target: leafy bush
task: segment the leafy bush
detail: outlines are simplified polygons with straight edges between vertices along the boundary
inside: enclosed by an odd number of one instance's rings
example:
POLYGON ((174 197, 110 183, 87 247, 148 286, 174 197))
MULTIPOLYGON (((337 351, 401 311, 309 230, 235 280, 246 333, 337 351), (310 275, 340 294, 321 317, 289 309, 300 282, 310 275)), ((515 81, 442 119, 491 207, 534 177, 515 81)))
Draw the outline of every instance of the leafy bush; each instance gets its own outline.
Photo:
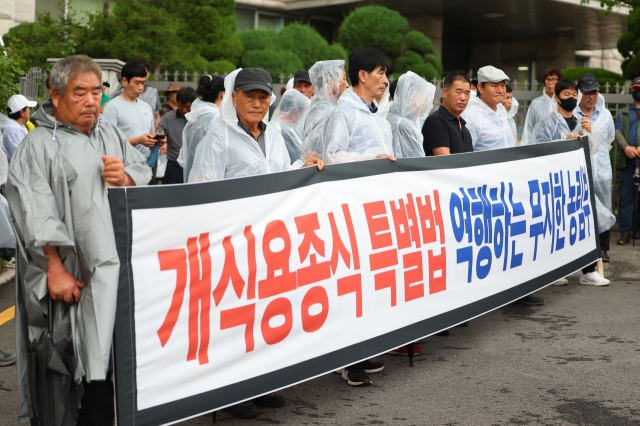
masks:
POLYGON ((361 47, 372 47, 380 50, 392 59, 400 56, 405 34, 409 31, 408 21, 396 11, 380 6, 364 6, 356 9, 347 16, 340 27, 338 33, 339 43, 349 52, 361 47))
POLYGON ((12 51, 9 49, 4 49, 0 48, 0 104, 4 112, 4 107, 6 107, 8 101, 11 96, 20 92, 19 78, 24 75, 24 71, 21 68, 19 63, 12 55, 12 51), (7 54, 5 57, 5 51, 7 54))
POLYGON ((346 50, 342 46, 338 44, 333 44, 328 46, 325 60, 336 60, 340 59, 346 61, 348 58, 348 54, 346 50))
POLYGON ((241 67, 258 67, 269 71, 275 83, 279 82, 279 75, 282 74, 286 76, 293 74, 298 70, 303 69, 303 64, 299 57, 290 51, 284 51, 267 49, 255 50, 245 52, 242 58, 241 67))
POLYGON ((438 77, 441 77, 443 73, 443 67, 442 63, 436 54, 432 53, 429 53, 423 56, 426 64, 430 64, 436 71, 438 77))
POLYGON ((628 79, 632 79, 640 75, 640 60, 636 59, 640 52, 640 43, 637 42, 640 38, 640 8, 633 8, 627 17, 627 23, 628 31, 622 34, 618 40, 617 45, 618 50, 625 59, 622 64, 621 67, 624 77, 628 79))
POLYGON ((424 61, 421 56, 417 53, 412 51, 405 51, 404 55, 400 57, 395 60, 393 70, 398 73, 402 74, 408 71, 413 70, 420 65, 424 65, 424 61))
POLYGON ((231 72, 237 68, 234 64, 228 61, 224 60, 217 60, 209 63, 208 68, 204 71, 208 71, 209 73, 213 73, 217 72, 220 75, 227 74, 231 72))
POLYGON ((612 88, 617 82, 622 86, 625 82, 625 77, 619 74, 600 68, 591 68, 580 67, 576 68, 567 68, 562 71, 565 77, 572 80, 577 81, 581 75, 588 72, 594 74, 600 86, 600 90, 604 93, 604 87, 607 82, 612 88))
POLYGON ((309 69, 315 62, 328 59, 327 54, 329 49, 329 45, 325 39, 312 27, 306 24, 295 23, 286 26, 277 34, 276 41, 276 45, 279 50, 293 52, 301 59, 304 69, 309 69))
POLYGON ((418 53, 422 55, 431 54, 436 54, 433 44, 430 39, 423 34, 417 31, 410 31, 405 35, 404 42, 405 49, 411 50, 418 53))
POLYGON ((276 43, 277 33, 272 30, 251 30, 238 34, 244 46, 245 51, 255 50, 274 49, 276 48, 276 43))

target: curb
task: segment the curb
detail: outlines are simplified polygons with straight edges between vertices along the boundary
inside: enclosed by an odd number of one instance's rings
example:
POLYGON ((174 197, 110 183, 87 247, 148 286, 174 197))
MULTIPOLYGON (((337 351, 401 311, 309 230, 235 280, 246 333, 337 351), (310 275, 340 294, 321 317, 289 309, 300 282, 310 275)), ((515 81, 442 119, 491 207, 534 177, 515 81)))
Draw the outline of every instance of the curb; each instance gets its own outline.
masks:
POLYGON ((4 284, 9 281, 15 277, 15 269, 11 268, 7 268, 4 272, 0 274, 0 285, 4 284))

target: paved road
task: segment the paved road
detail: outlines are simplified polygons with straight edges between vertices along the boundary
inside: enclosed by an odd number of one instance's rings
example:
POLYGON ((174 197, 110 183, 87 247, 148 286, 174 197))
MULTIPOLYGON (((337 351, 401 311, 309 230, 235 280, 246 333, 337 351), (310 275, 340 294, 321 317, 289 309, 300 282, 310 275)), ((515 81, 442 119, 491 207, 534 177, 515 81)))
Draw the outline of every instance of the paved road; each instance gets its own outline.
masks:
MULTIPOLYGON (((550 287, 540 292, 547 301, 542 307, 507 306, 473 321, 468 327, 453 329, 450 336, 429 338, 422 344, 426 355, 416 358, 416 368, 409 368, 405 357, 383 356, 387 367, 382 373, 372 376, 375 385, 367 388, 350 388, 337 374, 330 374, 283 391, 288 404, 280 409, 264 409, 256 420, 240 421, 223 412, 218 415, 218 423, 225 425, 371 425, 640 425, 640 267, 640 244, 637 248, 613 246, 612 263, 606 266, 606 275, 614 281, 609 288, 595 288, 579 285, 575 274, 567 287, 550 287)), ((0 425, 18 425, 15 416, 17 403, 15 367, 0 368, 0 425)), ((14 351, 13 320, 0 327, 0 349, 14 351)), ((0 312, 12 305, 14 294, 13 285, 0 285, 0 312)), ((179 424, 186 426, 211 424, 211 416, 203 416, 179 424)))

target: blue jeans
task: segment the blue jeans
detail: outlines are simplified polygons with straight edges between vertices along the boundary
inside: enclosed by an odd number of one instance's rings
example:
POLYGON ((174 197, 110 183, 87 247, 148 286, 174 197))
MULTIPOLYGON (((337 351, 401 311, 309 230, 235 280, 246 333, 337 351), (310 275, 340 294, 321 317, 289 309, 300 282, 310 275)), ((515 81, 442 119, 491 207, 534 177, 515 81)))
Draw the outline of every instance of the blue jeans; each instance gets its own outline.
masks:
POLYGON ((619 232, 626 232, 632 235, 632 228, 633 224, 632 220, 632 208, 634 192, 633 178, 634 168, 636 167, 627 165, 626 167, 621 170, 620 177, 619 215, 618 225, 619 224, 619 232))

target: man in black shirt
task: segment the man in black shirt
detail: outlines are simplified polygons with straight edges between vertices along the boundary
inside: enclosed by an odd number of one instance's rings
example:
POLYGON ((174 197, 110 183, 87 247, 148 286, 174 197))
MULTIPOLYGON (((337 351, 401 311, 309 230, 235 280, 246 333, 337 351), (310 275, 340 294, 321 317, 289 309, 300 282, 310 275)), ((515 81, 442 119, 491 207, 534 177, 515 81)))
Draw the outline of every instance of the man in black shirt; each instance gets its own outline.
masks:
POLYGON ((424 139, 423 145, 426 156, 455 154, 473 152, 472 138, 465 126, 465 122, 460 116, 465 109, 470 98, 470 82, 466 76, 459 74, 450 74, 445 78, 442 90, 443 95, 442 104, 438 111, 428 117, 423 125, 422 132, 424 139))

